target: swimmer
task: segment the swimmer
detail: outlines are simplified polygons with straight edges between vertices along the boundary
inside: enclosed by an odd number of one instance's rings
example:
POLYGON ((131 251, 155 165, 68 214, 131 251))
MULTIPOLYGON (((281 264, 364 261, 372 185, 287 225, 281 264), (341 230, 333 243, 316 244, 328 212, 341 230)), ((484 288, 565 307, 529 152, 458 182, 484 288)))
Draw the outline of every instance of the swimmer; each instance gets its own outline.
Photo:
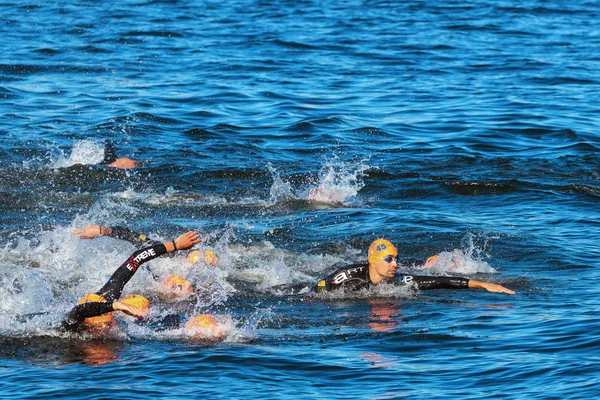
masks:
MULTIPOLYGON (((108 226, 93 225, 89 225, 74 231, 71 236, 83 239, 94 239, 101 236, 105 236, 127 241, 138 247, 150 244, 156 244, 160 242, 151 239, 145 235, 133 231, 125 227, 117 226, 112 227, 108 226)), ((169 275, 161 279, 157 276, 153 274, 154 279, 161 283, 159 293, 164 300, 171 300, 186 297, 193 293, 195 290, 194 286, 186 279, 179 275, 169 275)), ((213 267, 218 265, 218 259, 214 253, 209 250, 204 250, 204 262, 213 267)), ((195 264, 203 260, 203 255, 199 250, 195 250, 189 253, 187 259, 190 264, 195 264)))
POLYGON ((105 144, 104 159, 101 164, 112 168, 123 169, 127 170, 132 169, 142 164, 141 163, 126 157, 117 157, 116 153, 117 147, 112 143, 110 142, 105 144))
POLYGON ((100 334, 114 325, 112 311, 120 311, 137 318, 142 318, 146 316, 147 311, 137 305, 126 301, 119 301, 124 287, 139 268, 143 264, 165 254, 188 249, 200 242, 200 235, 196 232, 190 231, 169 242, 155 244, 136 251, 115 271, 108 281, 98 292, 84 296, 80 301, 68 314, 62 324, 62 329, 69 332, 74 332, 86 329, 100 334))
POLYGON ((355 291, 369 288, 389 280, 402 284, 414 284, 419 290, 438 289, 484 289, 490 292, 512 294, 516 292, 497 284, 459 277, 405 275, 407 274, 396 275, 398 251, 392 243, 384 239, 378 239, 371 244, 368 250, 368 264, 354 264, 343 267, 318 282, 313 290, 318 293, 341 289, 355 291))

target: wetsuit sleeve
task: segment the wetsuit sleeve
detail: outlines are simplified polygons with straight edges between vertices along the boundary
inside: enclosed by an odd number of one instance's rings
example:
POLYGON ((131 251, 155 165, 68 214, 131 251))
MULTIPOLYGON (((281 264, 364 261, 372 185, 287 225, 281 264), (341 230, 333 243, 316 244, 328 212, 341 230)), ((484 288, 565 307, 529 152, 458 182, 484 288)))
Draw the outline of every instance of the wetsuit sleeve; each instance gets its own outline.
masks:
POLYGON ((142 234, 133 231, 125 227, 120 226, 110 227, 111 232, 107 236, 118 239, 127 241, 138 247, 145 245, 152 245, 160 243, 159 241, 151 240, 146 236, 142 234))
POLYGON ((96 293, 102 296, 108 301, 114 301, 119 298, 126 283, 130 280, 141 265, 158 257, 167 253, 166 247, 161 243, 138 250, 131 255, 126 262, 121 265, 113 274, 106 284, 96 293))
POLYGON ((442 289, 467 289, 469 280, 470 279, 458 277, 435 276, 400 275, 395 279, 405 284, 415 284, 419 290, 442 289))
POLYGON ((90 303, 79 304, 72 309, 64 320, 62 324, 63 329, 67 331, 75 331, 86 318, 93 317, 108 313, 113 311, 113 306, 112 302, 107 303, 105 302, 88 302, 90 303))
POLYGON ((358 264, 352 264, 337 270, 333 273, 321 280, 313 287, 313 291, 317 293, 327 292, 334 290, 343 289, 347 291, 355 291, 368 288, 372 285, 368 276, 368 265, 358 264))
POLYGON ((104 158, 102 162, 99 164, 104 165, 110 164, 113 162, 117 160, 117 149, 116 145, 112 142, 106 142, 104 148, 104 158))

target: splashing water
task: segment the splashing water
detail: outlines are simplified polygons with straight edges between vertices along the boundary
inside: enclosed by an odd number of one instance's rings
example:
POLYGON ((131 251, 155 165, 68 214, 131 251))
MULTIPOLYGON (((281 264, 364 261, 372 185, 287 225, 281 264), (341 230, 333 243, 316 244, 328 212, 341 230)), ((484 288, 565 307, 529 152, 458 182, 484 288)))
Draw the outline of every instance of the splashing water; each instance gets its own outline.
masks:
POLYGON ((343 204, 357 195, 364 186, 362 178, 365 176, 365 171, 370 167, 362 162, 356 164, 352 163, 328 161, 320 170, 318 176, 319 176, 317 186, 309 189, 305 197, 309 200, 333 204, 343 204))
POLYGON ((67 158, 61 151, 57 159, 52 163, 51 168, 64 168, 79 164, 82 165, 92 165, 101 163, 104 159, 104 145, 98 142, 87 140, 82 140, 75 143, 71 151, 71 155, 67 158))
POLYGON ((270 189, 270 200, 273 204, 278 201, 283 200, 294 198, 291 185, 289 182, 285 182, 280 176, 278 171, 273 167, 269 164, 266 165, 273 178, 273 183, 270 189))
POLYGON ((363 161, 356 163, 328 161, 319 169, 316 185, 311 186, 307 189, 295 191, 290 182, 285 181, 277 170, 269 164, 267 167, 273 178, 273 183, 270 189, 270 198, 271 202, 275 202, 288 199, 305 200, 330 204, 345 204, 350 200, 355 197, 364 186, 363 178, 367 169, 371 168, 363 161))
POLYGON ((469 275, 479 273, 496 273, 497 271, 484 260, 484 252, 488 239, 486 239, 482 249, 475 244, 475 236, 469 231, 463 238, 461 242, 463 248, 450 251, 444 251, 430 258, 426 264, 419 269, 427 269, 430 274, 443 275, 449 274, 454 275, 469 275))

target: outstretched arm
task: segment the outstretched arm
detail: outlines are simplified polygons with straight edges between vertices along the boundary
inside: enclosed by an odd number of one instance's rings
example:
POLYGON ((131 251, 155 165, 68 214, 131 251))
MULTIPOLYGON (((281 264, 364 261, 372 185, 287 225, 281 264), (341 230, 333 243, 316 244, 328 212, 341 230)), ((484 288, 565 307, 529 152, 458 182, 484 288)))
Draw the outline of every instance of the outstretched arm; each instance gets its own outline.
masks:
POLYGON ((167 242, 158 244, 138 250, 131 255, 126 262, 119 267, 113 274, 107 283, 102 287, 98 293, 108 300, 113 301, 119 298, 125 285, 132 277, 141 265, 162 255, 178 250, 185 250, 190 248, 201 241, 199 233, 191 231, 180 236, 172 242, 167 242))
POLYGON ((131 243, 136 246, 138 246, 161 243, 160 242, 153 240, 142 234, 136 232, 124 227, 118 226, 112 227, 108 226, 92 225, 94 224, 75 230, 72 234, 73 237, 77 237, 81 239, 94 239, 101 236, 106 236, 126 241, 131 243))
POLYGON ((402 275, 398 278, 405 284, 414 283, 419 290, 440 289, 465 289, 469 288, 474 289, 485 289, 490 292, 513 294, 515 294, 515 292, 500 285, 496 284, 459 277, 433 276, 402 275))
POLYGON ((478 289, 484 289, 489 292, 500 293, 504 293, 514 295, 515 293, 514 291, 497 284, 486 282, 474 280, 470 279, 468 283, 468 287, 478 289))

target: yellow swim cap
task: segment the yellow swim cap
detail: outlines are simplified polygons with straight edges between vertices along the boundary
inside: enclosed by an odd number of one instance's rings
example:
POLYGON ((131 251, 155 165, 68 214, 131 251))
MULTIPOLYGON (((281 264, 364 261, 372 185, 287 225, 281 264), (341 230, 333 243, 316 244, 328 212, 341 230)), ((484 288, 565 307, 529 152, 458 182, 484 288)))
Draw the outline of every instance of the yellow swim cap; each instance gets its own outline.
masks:
POLYGON ((209 250, 205 250, 205 256, 206 254, 205 261, 206 263, 213 267, 217 265, 218 259, 216 255, 211 251, 209 250))
POLYGON ((121 299, 121 302, 146 310, 150 307, 150 301, 145 297, 141 295, 137 294, 131 294, 126 296, 121 299))
POLYGON ((165 288, 170 292, 179 296, 184 296, 189 294, 194 291, 194 287, 184 278, 178 275, 169 275, 163 279, 162 283, 165 288))
POLYGON ((195 250, 191 252, 188 257, 188 261, 193 264, 200 261, 202 259, 201 257, 202 255, 200 251, 196 250, 195 250))
POLYGON ((398 254, 396 247, 389 241, 385 239, 376 239, 370 246, 368 250, 368 260, 369 264, 373 264, 385 257, 389 255, 397 256, 398 254))
MULTIPOLYGON (((112 312, 111 312, 95 317, 86 318, 83 323, 89 325, 109 322, 113 320, 112 312)), ((106 298, 94 293, 86 294, 77 304, 82 304, 94 302, 106 302, 106 298)))
MULTIPOLYGON (((213 252, 209 250, 204 251, 205 255, 204 260, 208 265, 213 266, 213 267, 217 265, 218 258, 216 256, 213 252)), ((193 264, 198 262, 202 260, 202 254, 199 250, 195 250, 190 253, 188 257, 188 261, 193 264)))

